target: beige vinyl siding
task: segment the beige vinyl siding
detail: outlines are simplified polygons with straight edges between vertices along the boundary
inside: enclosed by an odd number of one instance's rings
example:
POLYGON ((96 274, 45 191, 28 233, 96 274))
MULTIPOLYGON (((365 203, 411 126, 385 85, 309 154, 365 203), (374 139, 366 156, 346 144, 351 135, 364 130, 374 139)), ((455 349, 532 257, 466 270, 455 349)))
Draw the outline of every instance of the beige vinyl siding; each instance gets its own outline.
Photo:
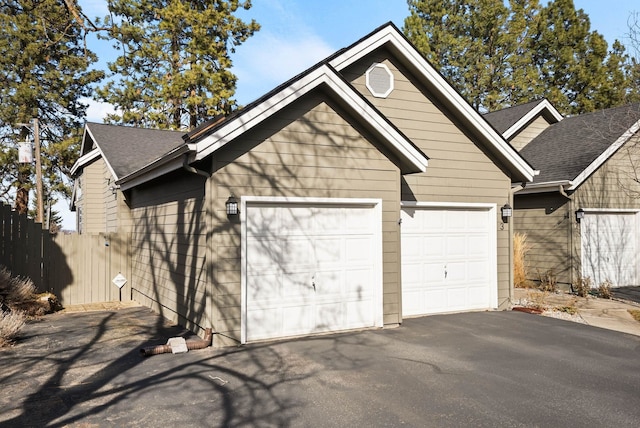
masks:
POLYGON ((82 233, 86 234, 101 233, 105 233, 106 221, 105 202, 104 197, 106 186, 107 188, 105 177, 106 164, 102 158, 98 158, 97 160, 84 167, 82 174, 82 198, 81 202, 82 216, 82 233))
POLYGON ((587 179, 575 192, 576 205, 585 208, 599 208, 632 209, 640 208, 640 201, 639 194, 633 192, 640 192, 640 185, 633 180, 640 178, 640 134, 636 134, 587 179))
POLYGON ((214 174, 211 180, 211 249, 213 271, 211 277, 214 284, 213 315, 218 344, 229 344, 240 338, 240 304, 241 282, 240 250, 241 246, 240 224, 231 222, 225 214, 225 202, 231 193, 237 196, 272 196, 322 198, 371 198, 382 199, 384 318, 385 325, 400 323, 399 238, 400 173, 398 167, 376 148, 365 132, 361 133, 353 128, 352 120, 317 90, 293 104, 214 155, 214 174))
POLYGON ((207 317, 206 232, 207 221, 204 206, 205 178, 179 170, 160 179, 134 189, 131 194, 134 231, 132 238, 133 263, 132 268, 132 295, 133 299, 151 308, 169 320, 179 323, 196 332, 202 333, 202 329, 212 325, 207 317))
POLYGON ((511 137, 510 142, 518 151, 522 150, 525 146, 547 128, 551 125, 549 123, 543 116, 539 116, 528 124, 518 133, 511 137))
POLYGON ((570 232, 574 227, 572 202, 557 192, 523 195, 516 195, 514 205, 514 227, 516 232, 526 234, 526 240, 531 248, 527 253, 525 263, 529 280, 536 281, 540 280, 540 275, 550 272, 555 276, 559 284, 567 286, 573 282, 572 271, 571 248, 575 243, 571 239, 579 239, 579 236, 573 237, 570 232))
MULTIPOLYGON (((511 180, 502 167, 491 160, 484 151, 471 140, 467 131, 461 129, 453 116, 445 111, 443 107, 434 101, 426 88, 419 90, 406 69, 390 60, 391 56, 382 50, 356 63, 343 72, 347 79, 397 127, 430 158, 426 173, 407 175, 403 177, 402 200, 426 202, 490 203, 500 207, 509 201, 511 180), (394 89, 387 98, 375 98, 365 86, 365 72, 375 62, 384 63, 394 75, 394 89)), ((498 300, 499 308, 505 308, 509 305, 510 289, 510 264, 509 227, 502 229, 498 226, 497 246, 498 300)))

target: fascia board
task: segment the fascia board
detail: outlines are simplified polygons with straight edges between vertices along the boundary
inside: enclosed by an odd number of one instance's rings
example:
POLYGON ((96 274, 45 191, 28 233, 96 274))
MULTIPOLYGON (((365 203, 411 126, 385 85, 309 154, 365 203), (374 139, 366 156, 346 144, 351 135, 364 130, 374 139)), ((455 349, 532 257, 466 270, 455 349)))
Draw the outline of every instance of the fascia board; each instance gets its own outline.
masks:
POLYGON ((569 180, 557 180, 559 181, 544 182, 542 183, 528 184, 522 189, 516 192, 515 191, 515 195, 520 195, 537 193, 554 192, 559 191, 559 188, 562 187, 566 190, 570 189, 573 183, 569 180))
POLYGON ((111 175, 114 179, 116 182, 118 179, 118 177, 108 160, 101 148, 99 143, 95 137, 93 135, 90 128, 90 124, 86 124, 85 127, 85 138, 87 134, 88 134, 96 145, 97 149, 99 150, 102 157, 111 175))
POLYGON ((556 121, 556 123, 562 120, 563 116, 553 107, 549 101, 545 99, 520 119, 513 125, 503 133, 504 138, 508 140, 516 133, 520 131, 524 126, 546 110, 556 121))
POLYGON ((244 114, 224 125, 213 133, 196 143, 196 153, 195 160, 200 160, 220 149, 231 141, 319 86, 324 84, 345 102, 353 111, 377 130, 397 151, 403 157, 419 171, 425 171, 428 163, 427 158, 418 150, 398 131, 392 126, 367 102, 327 65, 323 65, 285 88, 244 114))
POLYGON ((144 167, 116 181, 122 191, 129 189, 164 175, 168 173, 181 168, 184 163, 184 155, 190 153, 190 145, 182 145, 160 158, 150 163, 144 167))
POLYGON ((432 84, 436 90, 450 102, 453 108, 466 117, 471 126, 475 128, 497 149, 499 154, 528 181, 532 181, 534 176, 534 170, 488 123, 485 119, 466 102, 463 98, 420 54, 406 39, 390 26, 388 26, 363 41, 330 61, 330 65, 339 71, 350 65, 386 43, 391 43, 401 52, 414 68, 420 72, 424 78, 432 84))
POLYGON ((102 155, 101 151, 99 149, 95 149, 78 158, 70 171, 70 176, 74 176, 77 171, 82 167, 83 167, 102 155))
POLYGON ((584 170, 572 181, 572 186, 566 190, 570 190, 568 191, 574 190, 578 187, 602 165, 623 145, 635 134, 640 130, 640 121, 635 123, 626 131, 584 170))

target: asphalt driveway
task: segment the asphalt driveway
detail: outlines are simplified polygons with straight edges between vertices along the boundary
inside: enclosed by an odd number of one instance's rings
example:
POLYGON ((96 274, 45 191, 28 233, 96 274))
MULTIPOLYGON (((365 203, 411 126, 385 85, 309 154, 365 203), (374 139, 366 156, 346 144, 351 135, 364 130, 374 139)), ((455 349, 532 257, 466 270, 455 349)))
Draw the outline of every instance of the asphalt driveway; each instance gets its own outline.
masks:
POLYGON ((167 342, 167 338, 181 333, 179 328, 166 325, 161 317, 143 308, 129 308, 116 311, 50 315, 26 328, 24 338, 16 347, 0 351, 0 426, 77 427, 145 426, 324 426, 436 426, 550 426, 611 427, 638 426, 640 419, 640 337, 520 312, 490 312, 435 316, 406 320, 401 328, 365 331, 223 349, 208 349, 175 355, 165 354, 144 358, 139 355, 140 347, 167 342))

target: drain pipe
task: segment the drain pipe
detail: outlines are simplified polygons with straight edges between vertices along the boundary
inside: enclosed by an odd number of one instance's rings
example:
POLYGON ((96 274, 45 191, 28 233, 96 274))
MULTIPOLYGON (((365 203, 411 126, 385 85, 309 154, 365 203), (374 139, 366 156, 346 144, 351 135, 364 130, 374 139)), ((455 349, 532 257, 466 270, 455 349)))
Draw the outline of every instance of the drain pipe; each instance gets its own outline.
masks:
POLYGON ((206 178, 210 178, 211 177, 210 173, 203 170, 198 169, 190 165, 189 164, 189 153, 185 153, 185 156, 183 162, 183 166, 182 164, 183 169, 194 174, 196 174, 202 176, 206 178))
MULTIPOLYGON (((205 334, 204 339, 198 340, 186 341, 187 348, 189 351, 203 349, 211 346, 212 342, 212 328, 205 328, 205 334)), ((166 353, 171 353, 172 349, 170 345, 166 344, 167 345, 159 345, 146 347, 140 349, 140 355, 144 357, 166 353)))

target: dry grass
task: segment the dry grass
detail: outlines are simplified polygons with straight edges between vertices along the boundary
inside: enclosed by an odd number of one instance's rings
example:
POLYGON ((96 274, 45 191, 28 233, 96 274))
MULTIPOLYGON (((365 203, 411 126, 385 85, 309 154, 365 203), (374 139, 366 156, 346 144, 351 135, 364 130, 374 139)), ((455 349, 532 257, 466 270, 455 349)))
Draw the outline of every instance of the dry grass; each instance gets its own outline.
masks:
POLYGON ((522 233, 514 233, 514 286, 516 287, 525 288, 532 287, 533 283, 527 279, 528 274, 525 260, 527 252, 531 249, 531 245, 527 243, 527 235, 522 233))
POLYGON ((0 348, 8 346, 17 338, 26 321, 26 317, 24 313, 15 311, 8 312, 0 311, 0 348))
POLYGON ((612 295, 611 294, 612 282, 608 279, 601 283, 598 287, 598 297, 606 299, 611 299, 612 295))
POLYGON ((592 289, 591 284, 591 277, 585 277, 579 276, 573 285, 572 288, 577 295, 581 297, 586 297, 590 293, 592 289))
POLYGON ((631 315, 636 321, 640 322, 640 310, 634 309, 629 309, 628 311, 631 315))
POLYGON ((9 346, 18 336, 20 331, 28 318, 41 316, 59 309, 59 305, 55 296, 49 293, 38 295, 35 292, 36 288, 32 281, 28 278, 14 276, 3 266, 0 270, 0 347, 9 346))

